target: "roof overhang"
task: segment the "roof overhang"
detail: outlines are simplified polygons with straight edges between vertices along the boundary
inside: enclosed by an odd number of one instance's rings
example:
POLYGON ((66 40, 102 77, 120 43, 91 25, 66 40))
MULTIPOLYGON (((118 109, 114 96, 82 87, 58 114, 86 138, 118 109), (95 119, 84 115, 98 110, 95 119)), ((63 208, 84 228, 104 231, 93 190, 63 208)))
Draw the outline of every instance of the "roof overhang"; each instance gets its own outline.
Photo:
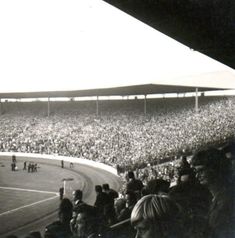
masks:
POLYGON ((126 1, 122 0, 103 0, 106 2, 116 7, 165 34, 191 48, 219 61, 235 69, 235 32, 234 28, 235 14, 235 0, 199 1, 195 0, 189 1, 163 0, 130 0, 126 1))
POLYGON ((61 97, 66 97, 70 98, 74 97, 99 96, 117 96, 140 95, 157 94, 176 93, 180 93, 195 92, 197 87, 199 92, 209 91, 224 90, 227 88, 200 87, 184 86, 174 85, 152 84, 147 84, 143 85, 134 85, 118 87, 108 88, 88 89, 84 90, 64 91, 56 91, 34 92, 22 92, 0 93, 0 98, 8 98, 8 99, 12 98, 16 99, 25 98, 45 98, 50 97, 54 98, 61 97))

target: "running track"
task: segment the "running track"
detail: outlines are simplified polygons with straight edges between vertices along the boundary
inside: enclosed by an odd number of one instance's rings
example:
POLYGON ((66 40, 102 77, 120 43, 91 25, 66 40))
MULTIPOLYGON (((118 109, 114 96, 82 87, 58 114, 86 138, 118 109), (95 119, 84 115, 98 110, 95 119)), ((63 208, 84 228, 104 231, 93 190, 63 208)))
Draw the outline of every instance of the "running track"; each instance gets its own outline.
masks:
POLYGON ((0 156, 0 225, 0 238, 10 234, 15 234, 22 238, 27 232, 34 230, 39 230, 42 232, 47 224, 57 219, 57 210, 59 203, 58 190, 63 185, 62 178, 71 178, 74 180, 66 183, 66 196, 70 198, 73 190, 78 188, 84 190, 84 199, 88 204, 93 204, 95 200, 94 186, 97 184, 109 183, 111 187, 117 190, 121 187, 121 182, 118 177, 106 171, 85 165, 75 164, 73 169, 69 169, 69 163, 65 161, 65 167, 63 170, 60 166, 60 160, 49 160, 34 158, 23 158, 17 159, 17 166, 19 170, 15 172, 12 172, 10 167, 11 159, 5 156, 0 156), (30 161, 37 162, 39 166, 38 172, 30 173, 23 171, 23 161, 30 161))

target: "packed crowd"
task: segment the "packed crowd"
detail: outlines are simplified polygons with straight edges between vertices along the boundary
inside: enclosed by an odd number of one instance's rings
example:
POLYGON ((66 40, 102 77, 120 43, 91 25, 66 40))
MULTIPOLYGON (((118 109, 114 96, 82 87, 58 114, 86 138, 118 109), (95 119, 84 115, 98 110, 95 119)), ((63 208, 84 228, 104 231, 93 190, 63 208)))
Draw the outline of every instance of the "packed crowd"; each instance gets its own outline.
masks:
POLYGON ((149 113, 145 116, 140 111, 140 102, 128 102, 132 109, 130 112, 129 107, 123 108, 123 111, 115 111, 118 105, 122 108, 117 102, 104 103, 102 112, 99 117, 89 112, 84 114, 72 107, 70 111, 65 111, 65 108, 57 109, 57 112, 48 117, 34 111, 30 113, 24 108, 17 111, 6 111, 0 118, 0 151, 51 154, 84 158, 101 162, 114 166, 118 165, 117 170, 121 173, 125 171, 139 169, 141 173, 143 168, 151 168, 155 165, 165 161, 174 161, 176 156, 189 152, 196 151, 204 146, 220 144, 234 137, 235 119, 235 100, 232 98, 223 98, 219 100, 200 99, 200 110, 198 114, 195 114, 192 99, 185 98, 183 99, 160 99, 154 103, 150 102, 148 108, 149 113), (112 104, 116 105, 114 110, 112 104))
MULTIPOLYGON (((97 237, 110 238, 190 238, 233 238, 235 234, 234 177, 232 166, 234 159, 235 143, 219 148, 210 147, 199 151, 194 154, 189 163, 185 155, 181 159, 177 171, 177 182, 173 187, 169 181, 158 177, 152 178, 145 186, 133 171, 129 171, 126 178, 125 193, 121 198, 118 193, 106 184, 95 186, 96 198, 95 203, 90 205, 83 201, 83 190, 74 190, 72 200, 61 197, 61 201, 58 214, 58 220, 51 223, 46 226, 43 234, 36 231, 30 233, 25 238, 47 238, 93 238, 97 237)), ((7 238, 18 238, 15 236, 8 236, 7 238)))
MULTIPOLYGON (((70 237, 79 238, 105 237, 120 238, 134 237, 145 238, 182 238, 186 237, 195 238, 234 238, 234 209, 233 179, 231 169, 231 164, 234 159, 234 146, 224 147, 224 144, 234 138, 235 118, 235 100, 231 98, 216 100, 203 99, 199 112, 195 114, 191 100, 185 98, 178 101, 158 100, 159 104, 153 104, 146 116, 139 113, 139 103, 135 102, 138 107, 132 106, 132 110, 114 111, 107 104, 102 108, 106 110, 98 117, 89 112, 80 114, 80 111, 73 110, 69 112, 60 111, 48 117, 33 113, 6 113, 0 116, 0 151, 51 154, 85 158, 117 166, 118 173, 125 176, 126 181, 122 190, 122 195, 111 189, 108 184, 98 185, 94 188, 97 195, 95 203, 91 205, 86 204, 82 199, 82 191, 78 190, 74 191, 73 201, 67 198, 62 198, 59 210, 59 219, 46 227, 44 238, 70 237), (186 157, 193 154, 189 164, 186 157)), ((33 232, 26 237, 34 238, 42 236, 39 232, 33 232)))

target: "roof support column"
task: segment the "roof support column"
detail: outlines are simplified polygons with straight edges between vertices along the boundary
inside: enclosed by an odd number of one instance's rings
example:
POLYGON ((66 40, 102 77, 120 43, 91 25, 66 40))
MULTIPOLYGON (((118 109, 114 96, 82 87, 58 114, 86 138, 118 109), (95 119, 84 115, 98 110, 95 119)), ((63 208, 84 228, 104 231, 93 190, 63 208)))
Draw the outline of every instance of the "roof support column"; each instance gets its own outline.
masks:
POLYGON ((49 118, 50 114, 50 97, 48 97, 47 111, 47 115, 49 118))
POLYGON ((146 117, 147 107, 147 102, 146 95, 143 96, 145 96, 144 99, 144 114, 146 117))
POLYGON ((2 102, 0 98, 0 115, 2 115, 2 102))
POLYGON ((99 114, 99 97, 97 95, 96 104, 96 116, 100 115, 99 114))
POLYGON ((198 88, 196 88, 195 95, 195 112, 198 113, 198 88))

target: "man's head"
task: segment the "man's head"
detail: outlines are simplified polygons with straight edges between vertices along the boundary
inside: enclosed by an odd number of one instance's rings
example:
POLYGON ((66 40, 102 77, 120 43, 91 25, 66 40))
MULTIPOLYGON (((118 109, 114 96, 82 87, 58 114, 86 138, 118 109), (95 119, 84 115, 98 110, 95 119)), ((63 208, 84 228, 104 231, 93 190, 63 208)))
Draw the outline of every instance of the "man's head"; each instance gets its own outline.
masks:
POLYGON ((110 190, 109 185, 109 184, 103 184, 102 187, 104 191, 109 191, 110 190))
POLYGON ((126 200, 124 198, 120 198, 116 200, 114 204, 114 209, 115 207, 116 214, 119 214, 121 210, 123 210, 126 206, 126 200))
POLYGON ((78 200, 82 200, 83 194, 83 192, 82 191, 78 189, 79 190, 74 190, 73 193, 73 197, 74 201, 78 200))
POLYGON ((195 181, 195 173, 194 169, 190 168, 183 168, 179 170, 179 181, 182 183, 190 181, 195 181))
POLYGON ((59 220, 60 218, 61 223, 68 224, 69 224, 69 223, 72 218, 72 214, 73 206, 72 202, 67 198, 63 198, 61 202, 59 208, 59 220))
POLYGON ((131 191, 127 191, 125 195, 126 202, 126 206, 129 207, 131 207, 135 205, 137 201, 137 197, 135 192, 131 191))
POLYGON ((82 210, 82 211, 78 213, 76 220, 75 228, 76 232, 76 234, 78 237, 85 238, 92 234, 96 232, 97 224, 96 218, 88 211, 86 210, 82 210))
POLYGON ((130 179, 134 179, 135 177, 134 172, 133 171, 129 171, 128 174, 128 178, 130 179))
POLYGON ((207 150, 205 150, 197 152, 193 157, 191 163, 192 165, 195 169, 197 176, 199 180, 202 184, 212 184, 219 180, 222 181, 227 179, 230 175, 231 164, 231 160, 227 158, 223 152, 215 148, 210 148, 207 150))
POLYGON ((148 182, 146 186, 146 192, 147 194, 145 195, 150 194, 155 194, 164 193, 168 193, 170 185, 170 182, 167 181, 162 179, 155 179, 148 181, 148 182))
POLYGON ((102 193, 102 189, 101 185, 96 185, 95 188, 96 193, 102 193))

